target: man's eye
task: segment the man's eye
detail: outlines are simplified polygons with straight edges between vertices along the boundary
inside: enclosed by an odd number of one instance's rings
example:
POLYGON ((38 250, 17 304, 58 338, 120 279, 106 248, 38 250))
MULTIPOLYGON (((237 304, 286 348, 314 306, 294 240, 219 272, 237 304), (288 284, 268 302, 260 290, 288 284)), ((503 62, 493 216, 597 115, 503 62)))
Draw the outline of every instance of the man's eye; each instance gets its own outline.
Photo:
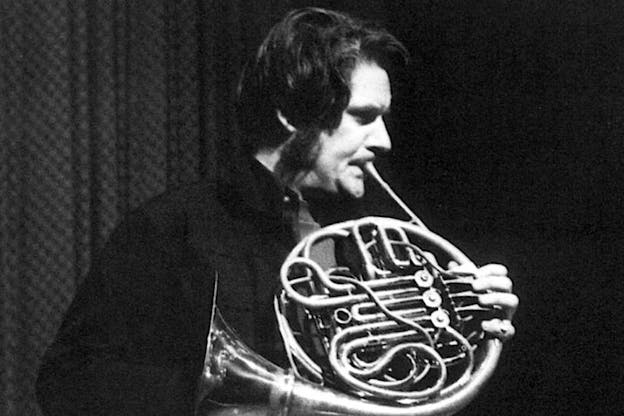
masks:
POLYGON ((378 114, 364 113, 355 113, 353 115, 357 122, 364 125, 367 124, 373 123, 379 115, 378 114))

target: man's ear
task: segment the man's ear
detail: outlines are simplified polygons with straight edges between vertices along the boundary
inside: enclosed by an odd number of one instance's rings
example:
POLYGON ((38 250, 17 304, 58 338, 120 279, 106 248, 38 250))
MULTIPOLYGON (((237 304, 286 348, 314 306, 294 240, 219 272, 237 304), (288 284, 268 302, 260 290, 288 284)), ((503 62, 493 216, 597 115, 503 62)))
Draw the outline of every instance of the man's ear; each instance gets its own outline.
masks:
POLYGON ((277 117, 280 122, 286 129, 288 131, 291 133, 295 132, 297 129, 292 125, 291 125, 281 111, 282 110, 276 109, 276 113, 277 117))

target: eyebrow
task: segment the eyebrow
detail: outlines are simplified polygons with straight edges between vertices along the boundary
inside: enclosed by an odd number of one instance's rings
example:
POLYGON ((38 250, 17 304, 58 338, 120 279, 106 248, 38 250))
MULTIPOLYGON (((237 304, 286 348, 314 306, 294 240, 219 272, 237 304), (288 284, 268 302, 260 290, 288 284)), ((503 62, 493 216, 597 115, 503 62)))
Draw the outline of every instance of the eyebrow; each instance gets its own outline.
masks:
POLYGON ((377 114, 386 115, 390 113, 390 107, 373 105, 367 105, 357 106, 358 105, 350 107, 348 106, 346 110, 348 113, 355 114, 362 114, 373 113, 377 114))

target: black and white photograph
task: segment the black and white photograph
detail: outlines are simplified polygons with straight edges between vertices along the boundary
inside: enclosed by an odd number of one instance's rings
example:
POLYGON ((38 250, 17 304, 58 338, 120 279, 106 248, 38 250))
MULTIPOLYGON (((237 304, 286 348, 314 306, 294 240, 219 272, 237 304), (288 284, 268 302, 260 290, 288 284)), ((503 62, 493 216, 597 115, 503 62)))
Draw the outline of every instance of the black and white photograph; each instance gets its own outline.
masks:
POLYGON ((624 247, 624 2, 575 0, 0 0, 0 415, 11 416, 351 416, 608 416, 622 414, 624 247))

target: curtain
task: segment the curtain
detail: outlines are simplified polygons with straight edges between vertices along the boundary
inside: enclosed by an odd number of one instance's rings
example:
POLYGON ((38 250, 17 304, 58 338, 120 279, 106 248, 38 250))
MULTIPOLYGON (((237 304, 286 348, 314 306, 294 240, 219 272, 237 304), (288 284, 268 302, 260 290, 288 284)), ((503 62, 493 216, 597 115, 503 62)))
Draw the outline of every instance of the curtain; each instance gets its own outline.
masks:
POLYGON ((276 15, 282 14, 287 2, 264 2, 220 1, 41 0, 0 2, 0 222, 1 226, 0 353, 1 380, 0 415, 39 415, 34 394, 34 385, 40 357, 53 338, 78 285, 88 269, 92 252, 100 247, 116 223, 130 209, 170 187, 213 175, 216 163, 237 147, 232 110, 232 98, 238 73, 249 51, 255 46, 276 15))

